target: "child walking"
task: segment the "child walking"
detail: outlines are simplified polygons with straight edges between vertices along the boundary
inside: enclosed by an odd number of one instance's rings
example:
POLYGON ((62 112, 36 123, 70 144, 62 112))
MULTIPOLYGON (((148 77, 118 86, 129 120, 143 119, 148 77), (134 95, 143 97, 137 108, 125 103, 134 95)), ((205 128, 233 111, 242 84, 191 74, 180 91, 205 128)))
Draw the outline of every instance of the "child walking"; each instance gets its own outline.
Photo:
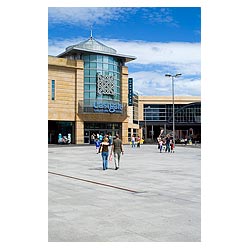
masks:
POLYGON ((95 140, 96 150, 97 155, 99 153, 100 143, 100 142, 98 138, 95 140))
POLYGON ((171 153, 174 153, 174 144, 172 139, 170 142, 171 153))

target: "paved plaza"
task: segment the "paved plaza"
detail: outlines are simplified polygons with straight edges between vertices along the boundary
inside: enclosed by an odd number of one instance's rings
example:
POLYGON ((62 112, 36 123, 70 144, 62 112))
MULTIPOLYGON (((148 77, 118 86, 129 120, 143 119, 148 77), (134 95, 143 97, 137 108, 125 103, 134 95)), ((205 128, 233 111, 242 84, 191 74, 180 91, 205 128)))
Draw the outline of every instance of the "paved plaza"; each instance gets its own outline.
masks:
POLYGON ((133 148, 129 145, 125 145, 125 153, 121 158, 121 166, 119 170, 114 170, 114 163, 109 163, 109 170, 102 171, 102 160, 100 154, 96 154, 94 146, 60 145, 48 147, 48 241, 53 242, 197 242, 201 241, 201 148, 194 146, 177 146, 175 153, 159 153, 156 145, 143 145, 139 148, 133 148))

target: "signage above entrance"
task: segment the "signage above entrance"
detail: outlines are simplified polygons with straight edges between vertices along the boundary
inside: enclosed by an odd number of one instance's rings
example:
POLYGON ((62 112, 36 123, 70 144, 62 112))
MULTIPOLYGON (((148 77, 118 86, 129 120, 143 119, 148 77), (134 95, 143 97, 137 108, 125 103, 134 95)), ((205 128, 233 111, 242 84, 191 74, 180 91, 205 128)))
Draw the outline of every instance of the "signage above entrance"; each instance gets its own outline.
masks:
POLYGON ((123 109, 123 107, 121 103, 103 103, 95 102, 93 106, 94 110, 94 112, 105 113, 122 113, 123 109))

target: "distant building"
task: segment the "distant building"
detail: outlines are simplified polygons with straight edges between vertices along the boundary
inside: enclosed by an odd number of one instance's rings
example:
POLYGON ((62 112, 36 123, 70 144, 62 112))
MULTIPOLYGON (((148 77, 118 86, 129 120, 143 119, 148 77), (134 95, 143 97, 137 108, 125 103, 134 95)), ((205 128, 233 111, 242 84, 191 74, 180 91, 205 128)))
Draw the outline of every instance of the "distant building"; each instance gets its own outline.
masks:
MULTIPOLYGON (((172 96, 134 96, 134 98, 138 104, 138 107, 134 106, 135 114, 138 113, 138 117, 140 128, 141 136, 143 136, 146 141, 155 141, 160 134, 162 130, 166 134, 172 134, 173 126, 173 107, 172 96)), ((195 141, 201 141, 201 100, 199 96, 175 96, 174 102, 175 112, 175 136, 177 143, 182 139, 187 137, 195 141)))

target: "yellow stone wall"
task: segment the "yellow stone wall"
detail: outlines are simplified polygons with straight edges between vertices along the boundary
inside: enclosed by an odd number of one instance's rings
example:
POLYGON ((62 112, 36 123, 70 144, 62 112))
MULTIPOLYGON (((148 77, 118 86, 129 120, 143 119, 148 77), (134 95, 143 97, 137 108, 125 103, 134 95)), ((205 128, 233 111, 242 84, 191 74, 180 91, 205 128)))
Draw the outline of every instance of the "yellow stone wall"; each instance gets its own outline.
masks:
POLYGON ((49 56, 48 59, 48 120, 67 121, 75 121, 75 144, 83 144, 83 122, 77 114, 78 101, 83 99, 83 61, 79 60, 73 60, 61 58, 53 57, 49 56), (55 79, 55 100, 51 100, 51 81, 55 79))
MULTIPOLYGON (((122 74, 121 79, 122 83, 121 90, 121 102, 123 103, 127 103, 128 105, 128 67, 124 66, 122 68, 122 74)), ((121 138, 122 136, 122 141, 124 144, 128 143, 128 130, 129 124, 128 126, 129 117, 127 117, 122 124, 122 133, 121 138)), ((127 113, 128 113, 129 108, 128 106, 127 113)))
POLYGON ((77 62, 76 77, 76 93, 75 112, 75 143, 78 144, 83 144, 84 142, 84 125, 82 117, 79 115, 78 114, 78 104, 80 100, 83 100, 84 92, 84 88, 83 84, 84 80, 84 72, 83 61, 75 61, 77 62))
POLYGON ((82 92, 82 87, 80 83, 83 79, 83 65, 81 61, 69 60, 69 59, 50 57, 49 55, 48 60, 48 120, 75 121, 76 115, 75 111, 76 109, 76 100, 81 97, 79 92, 82 92), (51 81, 55 79, 55 100, 51 100, 51 81), (78 90, 76 96, 76 85, 78 90))

